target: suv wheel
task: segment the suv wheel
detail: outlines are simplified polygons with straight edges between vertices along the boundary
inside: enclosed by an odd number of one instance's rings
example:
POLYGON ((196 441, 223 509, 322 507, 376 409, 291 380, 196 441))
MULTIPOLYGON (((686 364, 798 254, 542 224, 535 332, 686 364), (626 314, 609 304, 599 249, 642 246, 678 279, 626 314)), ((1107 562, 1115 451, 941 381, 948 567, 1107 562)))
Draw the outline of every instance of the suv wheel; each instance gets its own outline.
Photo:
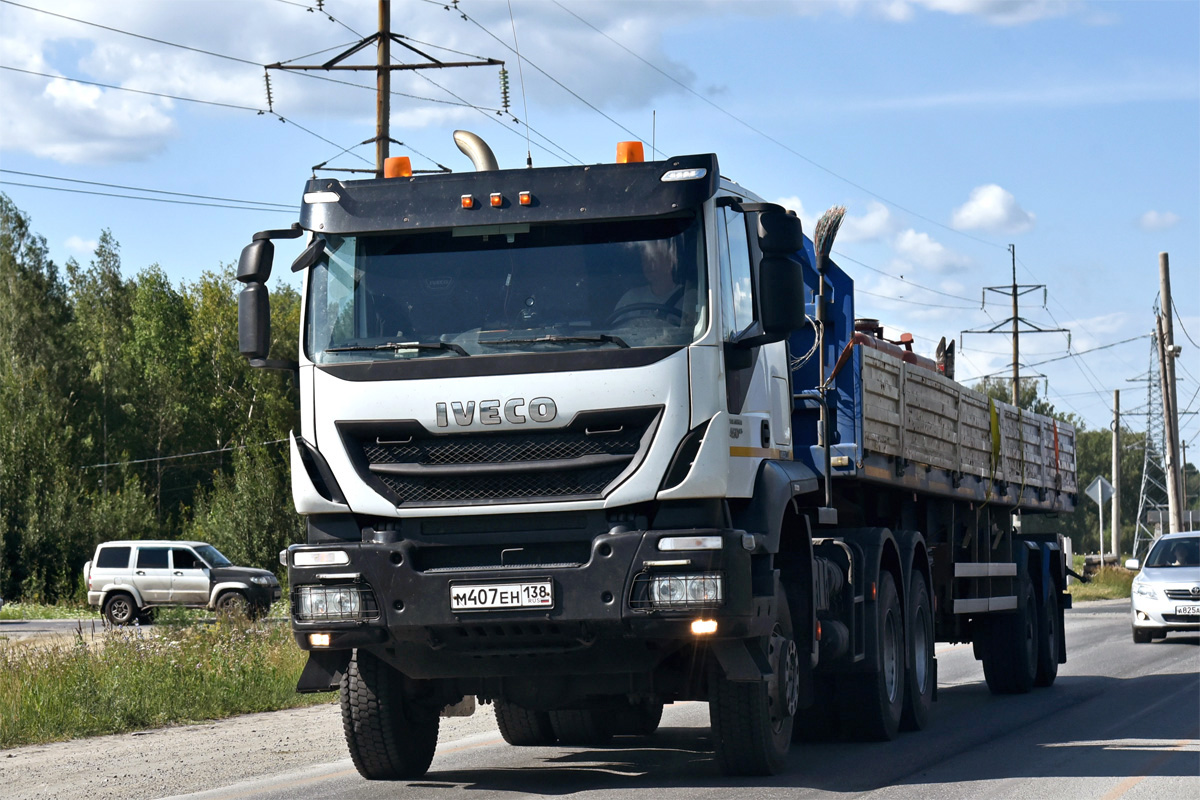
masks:
POLYGON ((249 603, 247 598, 241 591, 231 590, 222 594, 217 601, 216 606, 216 611, 220 614, 231 616, 246 616, 249 611, 249 603))
POLYGON ((122 626, 130 624, 134 621, 138 613, 136 604, 131 595, 124 593, 114 593, 109 596, 105 603, 103 613, 110 623, 116 626, 122 626))

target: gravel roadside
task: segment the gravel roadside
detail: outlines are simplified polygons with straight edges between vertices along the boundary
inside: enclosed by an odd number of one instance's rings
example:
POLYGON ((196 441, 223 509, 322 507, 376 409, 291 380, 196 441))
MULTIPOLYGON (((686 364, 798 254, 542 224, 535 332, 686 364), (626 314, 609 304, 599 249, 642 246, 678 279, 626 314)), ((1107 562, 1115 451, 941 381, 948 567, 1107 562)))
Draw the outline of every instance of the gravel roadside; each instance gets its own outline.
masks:
MULTIPOLYGON (((7 800, 145 800, 213 789, 261 776, 313 765, 345 760, 348 769, 353 769, 344 740, 339 706, 331 704, 290 710, 241 716, 214 722, 0 750, 0 794, 7 800)), ((440 742, 496 729, 492 705, 478 707, 474 716, 442 719, 440 742)))

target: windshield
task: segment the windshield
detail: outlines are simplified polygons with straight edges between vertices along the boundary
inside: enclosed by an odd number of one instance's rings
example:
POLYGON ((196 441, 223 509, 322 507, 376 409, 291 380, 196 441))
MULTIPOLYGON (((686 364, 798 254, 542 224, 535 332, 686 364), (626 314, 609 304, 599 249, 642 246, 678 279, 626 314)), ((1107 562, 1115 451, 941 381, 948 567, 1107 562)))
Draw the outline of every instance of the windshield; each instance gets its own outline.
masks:
POLYGON ((219 552, 215 547, 206 544, 195 547, 196 552, 207 562, 214 567, 222 567, 231 566, 232 562, 219 552))
POLYGON ((306 353, 316 363, 404 359, 453 358, 578 349, 686 345, 707 328, 703 241, 695 214, 670 218, 581 224, 491 226, 437 232, 351 236, 320 235, 326 243, 326 257, 311 269, 305 335, 306 353))
POLYGON ((1144 566, 1158 568, 1188 566, 1200 566, 1200 536, 1169 539, 1160 539, 1151 551, 1144 566))

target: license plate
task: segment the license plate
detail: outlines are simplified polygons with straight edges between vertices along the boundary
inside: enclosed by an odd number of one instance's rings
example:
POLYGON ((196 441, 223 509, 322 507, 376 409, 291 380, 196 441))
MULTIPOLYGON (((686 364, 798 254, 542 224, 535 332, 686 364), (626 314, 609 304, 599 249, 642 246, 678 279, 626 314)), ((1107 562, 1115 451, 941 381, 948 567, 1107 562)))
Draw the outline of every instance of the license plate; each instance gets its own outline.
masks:
POLYGON ((551 608, 554 603, 552 582, 549 578, 530 581, 486 584, 456 584, 449 586, 450 605, 451 611, 473 611, 522 608, 551 608))
POLYGON ((1200 605, 1191 605, 1187 606, 1176 606, 1175 611, 1176 615, 1200 616, 1200 605))

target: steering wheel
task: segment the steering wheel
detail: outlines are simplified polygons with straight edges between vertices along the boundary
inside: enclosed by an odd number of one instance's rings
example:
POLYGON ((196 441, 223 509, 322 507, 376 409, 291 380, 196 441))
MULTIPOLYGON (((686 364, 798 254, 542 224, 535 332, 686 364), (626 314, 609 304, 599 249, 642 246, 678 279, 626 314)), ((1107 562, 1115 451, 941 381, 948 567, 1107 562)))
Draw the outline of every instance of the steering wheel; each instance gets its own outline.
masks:
POLYGON ((676 323, 682 322, 682 310, 674 306, 655 303, 634 303, 617 308, 603 322, 603 327, 615 327, 617 322, 631 316, 651 316, 665 321, 672 317, 676 318, 676 323))

